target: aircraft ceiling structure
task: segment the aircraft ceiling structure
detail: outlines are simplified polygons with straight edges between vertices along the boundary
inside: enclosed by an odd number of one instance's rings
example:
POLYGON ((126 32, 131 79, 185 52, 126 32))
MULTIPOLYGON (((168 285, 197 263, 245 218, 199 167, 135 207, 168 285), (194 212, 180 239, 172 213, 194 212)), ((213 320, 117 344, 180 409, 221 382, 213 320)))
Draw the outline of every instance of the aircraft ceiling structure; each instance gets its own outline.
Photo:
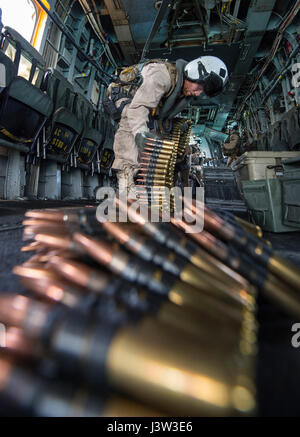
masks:
MULTIPOLYGON (((230 75, 230 80, 227 88, 221 96, 209 100, 202 97, 195 99, 187 115, 192 117, 196 123, 204 123, 212 129, 221 130, 237 111, 237 107, 246 95, 251 86, 252 80, 252 71, 258 63, 265 58, 272 46, 274 33, 282 21, 283 17, 294 4, 294 0, 284 2, 276 0, 169 0, 167 10, 156 31, 146 55, 147 59, 156 58, 163 58, 173 60, 182 58, 188 61, 203 55, 211 55, 220 57, 227 65, 230 75), (206 113, 202 111, 203 107, 218 108, 214 113, 214 118, 203 119, 206 113), (201 112, 199 117, 199 107, 201 112)), ((112 36, 119 45, 124 58, 124 65, 129 65, 139 61, 144 47, 153 25, 162 1, 148 0, 139 1, 135 0, 87 0, 100 10, 101 19, 105 19, 109 30, 113 32, 112 36), (111 22, 109 27, 107 21, 110 17, 111 22)))

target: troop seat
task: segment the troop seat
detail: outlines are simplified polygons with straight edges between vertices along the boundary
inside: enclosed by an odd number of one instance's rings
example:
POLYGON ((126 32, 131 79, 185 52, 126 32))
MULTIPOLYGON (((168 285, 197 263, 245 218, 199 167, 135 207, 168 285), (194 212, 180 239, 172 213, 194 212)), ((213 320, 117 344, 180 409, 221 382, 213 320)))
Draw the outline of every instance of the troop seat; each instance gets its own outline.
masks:
POLYGON ((76 107, 77 114, 80 114, 83 121, 84 126, 82 134, 76 146, 77 150, 76 150, 78 157, 78 161, 85 164, 89 165, 93 160, 98 149, 102 143, 103 138, 103 134, 98 130, 98 123, 96 122, 97 116, 94 112, 93 106, 85 97, 80 94, 76 96, 75 108, 76 107))
POLYGON ((74 111, 77 116, 80 117, 84 124, 87 128, 92 127, 93 123, 94 116, 94 112, 93 105, 82 95, 77 93, 75 98, 74 107, 74 111))
POLYGON ((284 131, 281 121, 276 121, 271 127, 271 135, 270 146, 270 150, 277 151, 282 151, 287 150, 290 148, 289 147, 285 131, 284 131))
POLYGON ((78 158, 79 162, 86 164, 90 164, 93 160, 98 149, 101 146, 103 138, 102 134, 97 129, 93 128, 86 128, 83 132, 80 143, 78 151, 78 158))
POLYGON ((300 150, 300 112, 298 107, 294 107, 284 114, 281 119, 272 124, 267 131, 260 136, 258 141, 257 148, 260 151, 277 151, 300 150))
POLYGON ((34 86, 22 77, 16 77, 5 90, 1 93, 0 100, 0 133, 2 138, 15 142, 26 143, 33 145, 47 119, 52 113, 53 104, 50 98, 38 88, 34 86))
POLYGON ((114 152, 111 148, 107 148, 105 147, 101 150, 100 157, 100 173, 104 175, 108 175, 109 173, 115 157, 114 152))
POLYGON ((0 44, 1 48, 0 57, 0 62, 5 66, 7 86, 1 88, 0 103, 0 138, 13 142, 26 143, 32 147, 47 119, 51 114, 53 107, 52 100, 39 89, 39 85, 42 79, 45 62, 41 55, 16 31, 9 27, 5 27, 2 32, 0 44))
POLYGON ((258 139, 257 146, 257 150, 260 151, 267 151, 269 146, 268 141, 268 134, 265 132, 261 134, 260 135, 258 139))
POLYGON ((41 86, 41 90, 46 92, 48 96, 52 99, 53 103, 53 112, 62 107, 72 110, 74 103, 75 97, 76 95, 74 91, 73 86, 59 71, 54 68, 48 68, 45 72, 43 78, 41 86))
POLYGON ((74 115, 71 111, 63 107, 56 110, 53 115, 51 119, 51 130, 50 134, 47 139, 47 149, 51 152, 57 153, 61 154, 65 161, 67 160, 75 144, 75 143, 82 131, 83 123, 78 119, 74 115))
POLYGON ((40 87, 43 78, 45 65, 45 61, 38 51, 16 31, 8 26, 3 29, 1 37, 1 49, 14 63, 17 69, 18 76, 22 77, 38 87, 40 87))
POLYGON ((115 157, 113 150, 113 146, 115 130, 115 126, 112 124, 111 119, 107 116, 101 113, 100 117, 100 121, 102 118, 103 127, 103 131, 104 139, 102 149, 100 155, 100 173, 106 175, 110 174, 109 173, 115 157))
MULTIPOLYGON (((17 69, 15 65, 9 57, 5 55, 1 50, 0 53, 0 95, 10 84, 17 74, 17 69)), ((8 151, 8 149, 7 148, 0 145, 0 155, 2 155, 6 156, 8 151)), ((5 196, 0 196, 0 197, 4 197, 5 196)), ((0 99, 1 101, 1 96, 0 99)))
POLYGON ((300 149, 300 114, 299 107, 294 107, 289 111, 285 114, 284 118, 287 130, 287 137, 288 141, 289 149, 300 149))
POLYGON ((7 56, 1 50, 0 53, 0 93, 7 87, 8 87, 17 74, 17 68, 10 58, 7 56))
POLYGON ((74 109, 76 95, 70 82, 58 71, 55 69, 51 68, 46 71, 40 88, 49 96, 53 102, 54 111, 51 116, 46 126, 46 146, 48 151, 54 153, 61 155, 64 161, 66 162, 77 140, 81 134, 83 129, 83 123, 79 117, 78 118, 74 109))
POLYGON ((102 119, 102 121, 100 117, 100 119, 102 123, 102 130, 104 138, 104 142, 103 147, 109 148, 113 148, 114 137, 115 131, 116 130, 109 117, 105 115, 101 115, 102 119))

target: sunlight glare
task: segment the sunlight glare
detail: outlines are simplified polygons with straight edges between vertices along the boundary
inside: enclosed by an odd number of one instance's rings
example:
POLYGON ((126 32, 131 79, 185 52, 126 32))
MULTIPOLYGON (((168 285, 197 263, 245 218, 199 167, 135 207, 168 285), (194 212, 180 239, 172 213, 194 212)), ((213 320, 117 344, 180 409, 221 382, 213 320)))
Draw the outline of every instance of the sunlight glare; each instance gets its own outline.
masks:
POLYGON ((34 6, 31 0, 0 0, 0 7, 2 10, 2 22, 4 26, 8 26, 12 28, 18 32, 29 42, 30 42, 34 28, 36 19, 36 11, 34 6))

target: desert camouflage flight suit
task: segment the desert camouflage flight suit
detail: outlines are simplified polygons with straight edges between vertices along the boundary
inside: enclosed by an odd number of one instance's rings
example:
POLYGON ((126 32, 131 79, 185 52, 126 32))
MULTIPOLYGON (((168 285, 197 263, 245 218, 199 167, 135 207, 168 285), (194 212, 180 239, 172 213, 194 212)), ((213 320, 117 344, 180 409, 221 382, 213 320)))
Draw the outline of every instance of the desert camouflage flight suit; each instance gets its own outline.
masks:
MULTIPOLYGON (((124 107, 118 129, 115 135, 113 148, 115 155, 115 159, 112 168, 120 170, 130 167, 134 170, 137 170, 139 166, 138 159, 138 149, 135 143, 135 136, 137 133, 150 130, 147 125, 149 119, 149 115, 152 109, 157 107, 162 97, 169 92, 172 86, 171 78, 167 68, 163 63, 151 63, 142 68, 141 74, 144 80, 138 89, 131 102, 124 107)), ((116 102, 117 108, 126 99, 121 99, 116 102)))
POLYGON ((238 150, 238 146, 240 141, 240 137, 238 133, 237 132, 233 132, 230 136, 229 141, 228 143, 224 143, 224 155, 228 157, 227 162, 227 166, 230 167, 233 161, 237 158, 238 150))

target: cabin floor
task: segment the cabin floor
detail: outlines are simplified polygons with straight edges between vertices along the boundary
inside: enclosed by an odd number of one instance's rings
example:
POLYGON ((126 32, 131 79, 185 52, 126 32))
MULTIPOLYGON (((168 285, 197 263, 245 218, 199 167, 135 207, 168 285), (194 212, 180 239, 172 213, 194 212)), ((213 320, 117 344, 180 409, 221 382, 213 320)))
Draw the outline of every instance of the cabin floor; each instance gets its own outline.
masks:
MULTIPOLYGON (((300 322, 283 313, 280 308, 269 302, 261 294, 258 299, 258 320, 260 325, 259 336, 259 345, 257 365, 257 384, 259 408, 257 415, 262 416, 300 416, 300 349, 292 348, 291 339, 293 334, 291 330, 293 323, 300 322)), ((21 252, 21 247, 25 244, 22 240, 22 221, 26 210, 70 206, 77 206, 94 203, 91 201, 38 201, 0 201, 0 282, 2 291, 17 292, 27 292, 19 283, 17 278, 11 271, 14 265, 23 263, 31 256, 31 252, 21 252)), ((278 254, 292 262, 300 268, 300 232, 277 234, 266 232, 264 238, 270 240, 274 249, 278 254)))

